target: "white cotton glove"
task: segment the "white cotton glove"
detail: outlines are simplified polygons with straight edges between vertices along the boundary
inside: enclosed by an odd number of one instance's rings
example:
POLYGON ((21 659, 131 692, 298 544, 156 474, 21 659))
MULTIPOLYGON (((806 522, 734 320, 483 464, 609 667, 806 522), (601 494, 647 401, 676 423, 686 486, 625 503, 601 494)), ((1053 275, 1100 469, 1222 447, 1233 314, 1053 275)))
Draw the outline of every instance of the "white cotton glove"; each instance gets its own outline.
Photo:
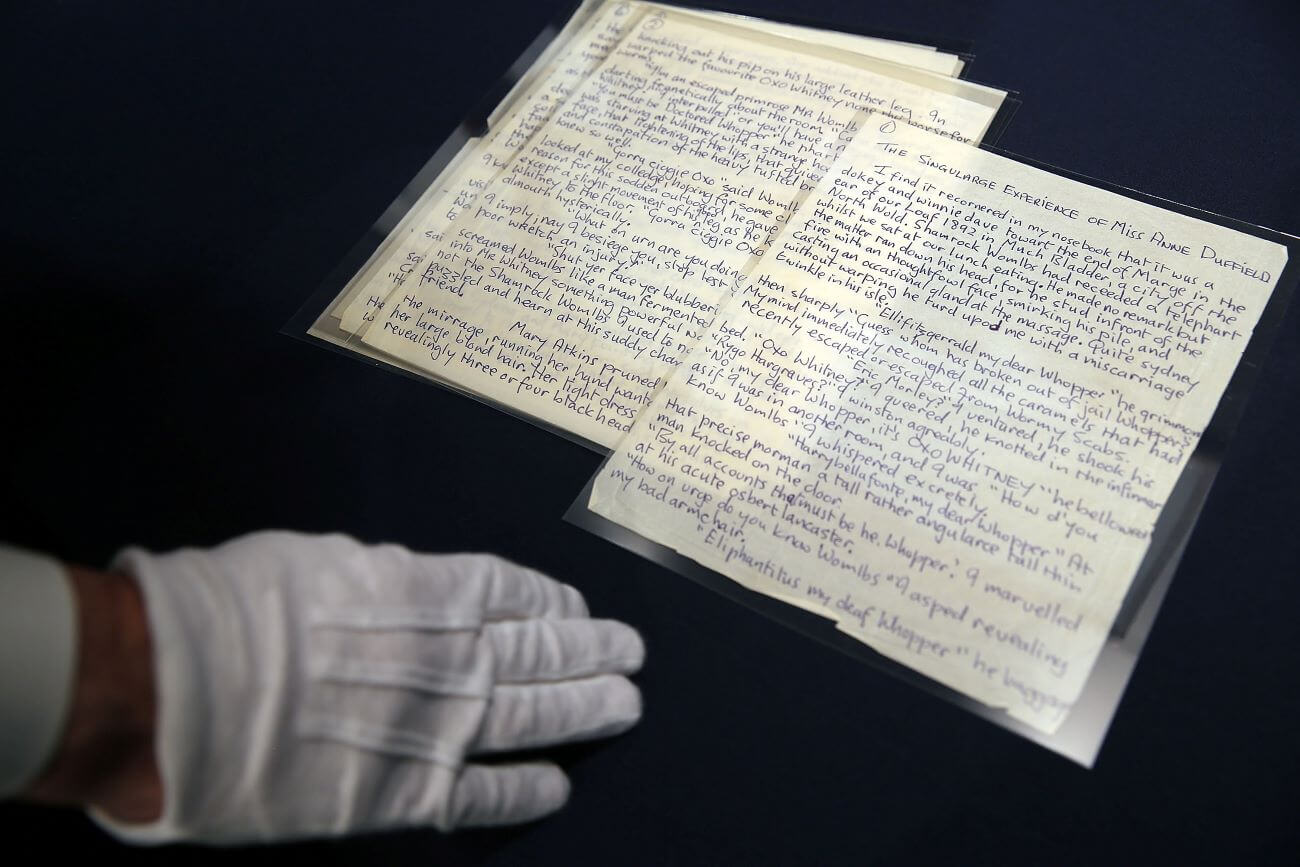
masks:
POLYGON ((622 733, 641 717, 640 693, 623 675, 639 669, 645 652, 639 635, 623 623, 590 619, 580 593, 537 572, 489 555, 419 555, 397 545, 365 546, 347 537, 268 532, 239 538, 211 550, 184 550, 158 556, 132 547, 119 554, 114 567, 134 575, 142 588, 152 632, 159 707, 157 754, 164 787, 164 815, 148 825, 127 825, 92 810, 94 819, 118 837, 137 843, 270 841, 420 825, 444 829, 525 822, 555 811, 567 800, 569 784, 561 769, 547 762, 489 765, 466 762, 473 756, 622 733))

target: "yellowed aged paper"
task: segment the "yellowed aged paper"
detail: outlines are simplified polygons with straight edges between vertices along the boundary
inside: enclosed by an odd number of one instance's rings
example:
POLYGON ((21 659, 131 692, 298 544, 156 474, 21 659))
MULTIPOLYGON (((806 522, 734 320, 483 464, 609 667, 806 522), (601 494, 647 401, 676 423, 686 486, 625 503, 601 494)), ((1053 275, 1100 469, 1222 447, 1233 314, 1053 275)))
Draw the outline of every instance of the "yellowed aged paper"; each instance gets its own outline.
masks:
MULTIPOLYGON (((396 254, 396 246, 413 234, 418 238, 437 234, 474 200, 475 196, 596 65, 604 59, 643 10, 668 8, 640 2, 584 3, 544 53, 488 117, 490 132, 484 139, 472 139, 440 175, 354 278, 330 309, 333 316, 341 320, 341 330, 348 334, 358 329, 367 310, 367 298, 353 305, 362 288, 374 280, 376 270, 395 258, 399 269, 406 256, 396 254)), ((959 59, 928 47, 852 35, 828 33, 733 14, 693 10, 688 14, 707 19, 731 20, 748 29, 791 36, 816 35, 828 46, 944 75, 959 59)), ((970 97, 972 93, 1000 100, 999 92, 976 85, 962 85, 961 95, 970 97)), ((370 298, 371 306, 384 299, 370 298)))
POLYGON ((731 13, 681 9, 677 11, 725 21, 813 44, 819 44, 909 66, 930 72, 948 76, 958 76, 965 64, 960 57, 949 52, 938 51, 936 47, 791 24, 731 13))
POLYGON ((1147 546, 1154 523, 1222 394, 1287 258, 1285 247, 1060 177, 905 125, 875 118, 858 134, 603 467, 590 500, 592 510, 757 590, 830 617, 842 629, 890 658, 1043 731, 1055 731, 1078 696, 1147 546))
MULTIPOLYGON (((472 201, 478 190, 494 175, 512 149, 517 149, 586 74, 598 63, 623 34, 631 4, 626 2, 585 1, 533 64, 488 116, 488 136, 471 138, 439 174, 331 304, 330 315, 341 321, 341 331, 348 335, 356 330, 365 311, 365 300, 353 307, 358 295, 410 236, 439 231, 472 201)), ((333 334, 323 332, 317 335, 337 339, 333 334)))
MULTIPOLYGON (((346 334, 358 329, 366 310, 366 299, 352 307, 362 288, 373 280, 377 269, 393 257, 395 247, 410 236, 439 232, 473 201, 478 191, 496 174, 592 69, 607 56, 610 49, 623 37, 639 9, 664 8, 656 4, 629 2, 594 2, 588 1, 573 16, 487 119, 490 132, 483 138, 470 140, 425 192, 334 302, 330 311, 346 334)), ((961 59, 926 46, 817 30, 726 13, 693 10, 688 13, 707 19, 728 20, 755 31, 816 39, 829 46, 939 74, 955 74, 961 59)))
POLYGON ((896 65, 824 52, 809 56, 789 41, 656 11, 645 16, 515 156, 448 231, 427 233, 427 244, 407 244, 365 291, 373 322, 362 338, 366 345, 456 385, 606 446, 613 444, 711 319, 717 300, 776 234, 854 128, 852 119, 868 107, 931 126, 960 141, 978 140, 997 111, 1002 96, 915 70, 905 73, 940 89, 870 71, 896 65), (980 102, 953 96, 953 91, 976 95, 980 102))

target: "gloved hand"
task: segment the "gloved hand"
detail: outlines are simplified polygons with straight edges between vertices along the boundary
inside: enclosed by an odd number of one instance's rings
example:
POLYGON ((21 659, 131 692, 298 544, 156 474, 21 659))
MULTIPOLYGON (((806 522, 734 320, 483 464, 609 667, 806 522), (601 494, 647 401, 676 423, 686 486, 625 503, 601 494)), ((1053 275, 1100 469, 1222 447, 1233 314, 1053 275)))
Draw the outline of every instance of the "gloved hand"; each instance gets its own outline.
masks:
POLYGON ((148 825, 127 825, 92 810, 96 822, 130 842, 200 841, 218 843, 266 841, 420 825, 448 829, 529 821, 558 809, 568 797, 568 780, 557 766, 544 762, 488 765, 468 762, 469 757, 617 734, 638 721, 641 711, 639 691, 622 675, 638 670, 645 652, 638 633, 620 622, 591 619, 577 590, 491 555, 419 555, 397 545, 365 546, 347 537, 265 532, 239 538, 213 549, 155 555, 133 547, 119 554, 114 567, 134 575, 142 588, 152 633, 159 709, 157 755, 164 786, 164 814, 148 825))

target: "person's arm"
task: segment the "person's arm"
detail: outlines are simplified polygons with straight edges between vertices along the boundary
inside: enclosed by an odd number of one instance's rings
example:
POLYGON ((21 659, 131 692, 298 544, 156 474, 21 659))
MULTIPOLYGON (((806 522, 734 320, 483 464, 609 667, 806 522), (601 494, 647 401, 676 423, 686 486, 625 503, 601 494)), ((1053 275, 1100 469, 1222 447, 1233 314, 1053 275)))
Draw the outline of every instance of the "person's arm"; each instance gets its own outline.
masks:
POLYGON ((67 566, 66 573, 74 604, 76 623, 75 673, 72 678, 67 716, 51 759, 19 796, 40 803, 95 807, 113 818, 130 823, 157 820, 162 810, 162 784, 156 760, 154 738, 156 714, 153 662, 148 622, 139 586, 127 575, 67 566))
MULTIPOLYGON (((625 676, 639 669, 645 651, 638 634, 624 623, 590 618, 581 593, 548 577, 490 555, 423 555, 395 545, 366 546, 346 537, 269 532, 246 536, 209 550, 189 549, 158 555, 134 547, 120 553, 109 572, 54 568, 44 589, 62 588, 63 604, 45 605, 44 619, 64 622, 63 699, 41 703, 45 716, 18 720, 55 747, 49 761, 25 752, 33 780, 20 790, 30 801, 82 805, 101 826, 124 840, 138 843, 271 841, 425 825, 441 829, 526 822, 560 809, 570 792, 566 774, 550 762, 482 763, 477 757, 617 734, 641 717, 640 694, 625 676)), ((13 611, 7 630, 51 638, 60 630, 32 631, 30 611, 13 611)), ((35 691, 51 667, 18 668, 9 672, 35 691)))

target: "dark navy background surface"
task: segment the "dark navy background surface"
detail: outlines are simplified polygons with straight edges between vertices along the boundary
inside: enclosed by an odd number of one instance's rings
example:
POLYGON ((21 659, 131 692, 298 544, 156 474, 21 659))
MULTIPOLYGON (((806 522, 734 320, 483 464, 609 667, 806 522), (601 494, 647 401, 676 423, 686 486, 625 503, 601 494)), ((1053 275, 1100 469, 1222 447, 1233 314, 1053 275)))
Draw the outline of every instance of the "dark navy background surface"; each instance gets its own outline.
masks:
MULTIPOLYGON (((623 738, 559 753, 575 784, 571 804, 555 818, 522 828, 444 837, 425 831, 242 851, 163 849, 125 853, 144 863, 491 864, 1296 864, 1300 647, 1300 461, 1295 424, 1300 393, 1300 310, 1290 309, 1095 769, 1089 772, 561 521, 561 515, 599 462, 596 454, 473 401, 283 336, 282 326, 565 1, 529 2, 8 2, 0 13, 0 295, 3 299, 0 537, 99 566, 121 545, 208 545, 256 528, 338 530, 427 550, 492 550, 575 583, 597 612, 641 628, 648 645, 644 722, 623 738)), ((740 2, 727 8, 970 46, 973 79, 1019 91, 1023 103, 999 145, 1024 156, 1292 234, 1300 233, 1300 34, 1290 2, 1143 4, 1124 2, 740 2)), ((118 847, 76 813, 0 807, 6 862, 24 864, 54 853, 107 858, 118 847)))

